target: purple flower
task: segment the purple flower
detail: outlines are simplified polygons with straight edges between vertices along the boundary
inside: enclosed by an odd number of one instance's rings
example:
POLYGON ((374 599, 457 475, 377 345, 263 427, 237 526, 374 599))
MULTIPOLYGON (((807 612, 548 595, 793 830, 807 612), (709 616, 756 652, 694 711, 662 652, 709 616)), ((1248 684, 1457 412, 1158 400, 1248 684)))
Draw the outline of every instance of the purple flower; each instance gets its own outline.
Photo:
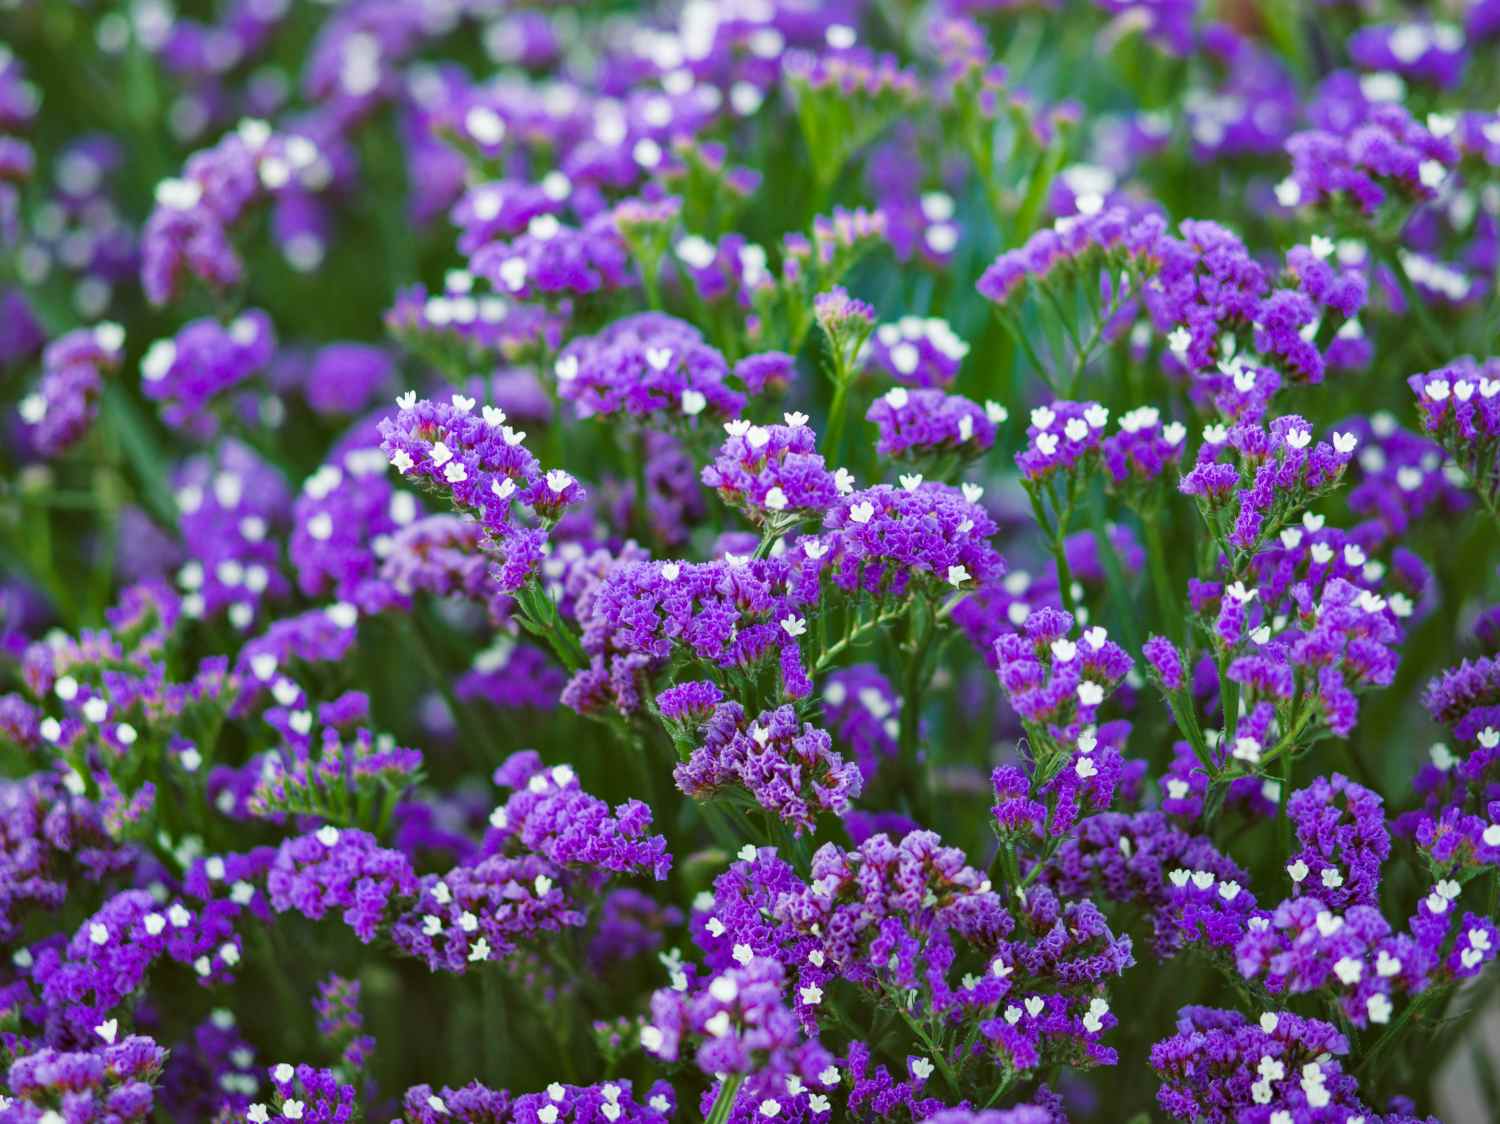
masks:
POLYGON ((736 702, 722 703, 704 725, 704 741, 673 773, 679 789, 700 800, 734 784, 744 788, 759 805, 790 825, 796 834, 813 829, 818 812, 844 813, 859 794, 863 783, 858 765, 847 763, 832 748, 829 734, 806 723, 799 724, 793 707, 787 706, 763 713, 748 723, 743 708, 736 702))
POLYGON ((892 381, 913 388, 946 388, 956 380, 961 363, 969 351, 969 345, 956 336, 945 320, 911 316, 878 326, 871 338, 865 360, 866 368, 879 371, 892 381))
POLYGON ((880 455, 906 459, 918 459, 952 453, 965 457, 978 457, 994 444, 997 422, 1004 420, 1004 410, 994 405, 984 409, 963 396, 945 394, 940 390, 896 387, 877 399, 866 412, 866 420, 875 423, 879 432, 876 450, 880 455))
POLYGON ((104 322, 92 328, 75 330, 49 343, 42 354, 43 374, 37 389, 22 399, 17 408, 37 452, 50 459, 82 439, 93 423, 102 391, 102 377, 115 371, 122 361, 125 333, 118 324, 104 322))
POLYGON ((739 420, 725 424, 729 435, 712 463, 702 470, 703 485, 716 489, 723 500, 757 523, 778 520, 793 516, 820 516, 836 502, 838 495, 834 480, 816 446, 816 437, 801 415, 788 415, 788 425, 758 426, 739 420))
POLYGON ((564 350, 554 366, 561 398, 573 403, 580 417, 624 413, 636 418, 659 416, 688 421, 707 410, 721 418, 737 417, 746 399, 727 384, 728 367, 722 355, 704 341, 698 330, 687 323, 659 313, 645 313, 616 320, 599 334, 575 339, 564 350))

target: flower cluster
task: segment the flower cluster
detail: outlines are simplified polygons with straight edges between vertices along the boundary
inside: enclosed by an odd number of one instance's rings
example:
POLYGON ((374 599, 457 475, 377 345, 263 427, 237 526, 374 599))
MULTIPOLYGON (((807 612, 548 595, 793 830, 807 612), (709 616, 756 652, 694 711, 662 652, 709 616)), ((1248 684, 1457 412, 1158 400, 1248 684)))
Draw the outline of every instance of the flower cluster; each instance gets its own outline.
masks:
POLYGON ((783 706, 749 721, 739 703, 721 703, 704 724, 704 741, 673 773, 679 788, 688 795, 701 799, 734 784, 745 789, 758 805, 798 831, 812 830, 817 812, 844 813, 861 791, 861 771, 832 750, 829 734, 808 724, 799 724, 792 706, 783 706))
POLYGON ((443 0, 11 3, 0 48, 0 796, 0 1123, 387 1124, 1092 1124, 1157 1117, 1201 1124, 1457 1124, 1486 1115, 1495 1051, 1482 1018, 1500 950, 1500 362, 1493 355, 1500 241, 1499 1, 1414 6, 1123 0, 636 0, 622 5, 443 0))

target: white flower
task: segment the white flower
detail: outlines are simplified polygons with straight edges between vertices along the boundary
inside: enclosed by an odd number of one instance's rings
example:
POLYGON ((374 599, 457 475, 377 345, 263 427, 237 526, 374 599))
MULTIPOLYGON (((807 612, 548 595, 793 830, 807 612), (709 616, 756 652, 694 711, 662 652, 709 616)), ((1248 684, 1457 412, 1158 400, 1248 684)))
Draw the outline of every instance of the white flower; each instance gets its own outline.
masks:
POLYGON ((800 994, 803 1004, 816 1005, 820 1003, 822 998, 822 992, 821 988, 815 985, 811 985, 800 988, 800 994))
POLYGON ((852 522, 860 524, 868 524, 876 512, 873 505, 870 501, 862 501, 849 508, 849 518, 852 522))
POLYGON ((836 490, 841 495, 850 495, 855 489, 854 478, 847 468, 841 467, 835 471, 834 479, 836 490))
POLYGON ((754 953, 752 948, 748 944, 738 943, 733 946, 732 953, 732 958, 738 963, 743 966, 748 965, 754 958, 754 953))
POLYGON ((788 505, 788 499, 783 489, 779 486, 774 486, 767 491, 764 500, 765 507, 772 511, 784 511, 788 505))
POLYGON ((949 565, 947 573, 947 581, 956 588, 961 586, 966 582, 971 580, 971 576, 964 565, 949 565))
POLYGON ((96 1034, 107 1044, 114 1044, 118 1033, 118 1019, 111 1018, 94 1027, 96 1034))
POLYGON ((700 391, 689 389, 681 392, 681 408, 684 414, 691 417, 701 413, 707 406, 706 396, 700 391))
POLYGON ((797 638, 805 635, 807 628, 807 621, 803 618, 792 614, 778 622, 783 631, 790 637, 797 638))
POLYGON ((1352 453, 1358 444, 1358 439, 1355 434, 1347 432, 1343 433, 1335 432, 1332 436, 1332 443, 1335 450, 1342 454, 1352 453))
POLYGON ((1098 769, 1092 758, 1088 756, 1081 756, 1077 761, 1075 765, 1075 771, 1079 778, 1085 780, 1098 775, 1098 769))
POLYGON ((909 492, 914 492, 920 487, 923 481, 923 475, 919 473, 915 474, 903 474, 899 476, 899 481, 904 489, 909 492))
POLYGON ((1393 1010, 1393 1006, 1389 998, 1380 992, 1372 995, 1367 999, 1366 1007, 1370 1022, 1377 1024, 1385 1024, 1389 1022, 1393 1010))
POLYGON ((924 1081, 929 1078, 934 1071, 934 1063, 926 1057, 921 1057, 911 1060, 911 1071, 914 1078, 919 1081, 924 1081))
POLYGON ((326 847, 333 848, 338 844, 340 836, 339 829, 332 825, 325 825, 317 830, 316 836, 319 842, 326 847))
POLYGON ((1104 699, 1104 691, 1102 686, 1091 681, 1085 680, 1078 685, 1076 692, 1080 703, 1085 706, 1096 706, 1102 703, 1104 699))
POLYGON ((1310 872, 1308 866, 1305 861, 1299 859, 1287 866, 1287 873, 1294 883, 1300 883, 1307 878, 1310 872))
POLYGON ((304 1105, 302 1101, 298 1100, 288 1100, 282 1103, 281 1112, 284 1117, 289 1120, 298 1120, 302 1119, 304 1112, 304 1105))

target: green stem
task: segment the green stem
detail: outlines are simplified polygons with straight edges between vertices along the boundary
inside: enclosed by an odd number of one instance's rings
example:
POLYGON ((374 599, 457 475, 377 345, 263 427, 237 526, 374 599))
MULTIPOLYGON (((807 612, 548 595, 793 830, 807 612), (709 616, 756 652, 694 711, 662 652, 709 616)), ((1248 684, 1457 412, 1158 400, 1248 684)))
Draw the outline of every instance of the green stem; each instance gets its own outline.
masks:
POLYGON ((1282 856, 1290 856, 1292 849, 1292 824, 1289 816, 1288 803, 1292 787, 1293 756, 1289 751, 1281 759, 1280 786, 1277 821, 1278 838, 1280 843, 1280 852, 1282 856))
POLYGON ((846 416, 848 391, 851 379, 841 374, 837 378, 829 415, 828 442, 828 462, 836 467, 840 464, 840 453, 846 416))
POLYGON ((705 1124, 725 1124, 745 1078, 743 1074, 730 1074, 724 1080, 708 1115, 705 1119, 705 1124))
POLYGON ((828 669, 838 657, 851 645, 883 625, 896 621, 905 613, 907 606, 902 603, 895 608, 884 610, 871 619, 857 625, 846 635, 822 653, 811 671, 814 676, 828 669))
POLYGON ((1405 268, 1396 249, 1383 246, 1379 254, 1393 274, 1408 304, 1410 313, 1416 320, 1422 334, 1435 355, 1445 355, 1451 352, 1451 345, 1434 319, 1430 310, 1405 268))
POLYGON ((1149 568, 1163 628, 1174 644, 1182 644, 1182 619, 1176 608, 1175 586, 1171 576, 1159 519, 1142 517, 1141 522, 1145 533, 1149 568))
POLYGON ((905 1022, 926 1048, 932 1060, 938 1067, 955 1096, 962 1096, 957 1078, 946 1055, 940 1047, 935 1044, 922 1025, 915 1020, 907 1009, 900 996, 895 996, 896 1006, 905 1022))

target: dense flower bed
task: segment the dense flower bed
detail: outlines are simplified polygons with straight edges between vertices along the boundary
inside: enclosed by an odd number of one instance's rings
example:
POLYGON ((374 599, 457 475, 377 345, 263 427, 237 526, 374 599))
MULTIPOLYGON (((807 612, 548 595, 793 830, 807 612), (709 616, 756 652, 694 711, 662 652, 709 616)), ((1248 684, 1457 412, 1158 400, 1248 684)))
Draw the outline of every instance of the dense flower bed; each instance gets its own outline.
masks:
POLYGON ((692 0, 623 5, 461 0, 10 1, 0 17, 0 1124, 746 1122, 1411 1124, 1496 1119, 1494 1059, 1477 1021, 1494 999, 1500 936, 1500 230, 1500 5, 1174 0, 692 0))

